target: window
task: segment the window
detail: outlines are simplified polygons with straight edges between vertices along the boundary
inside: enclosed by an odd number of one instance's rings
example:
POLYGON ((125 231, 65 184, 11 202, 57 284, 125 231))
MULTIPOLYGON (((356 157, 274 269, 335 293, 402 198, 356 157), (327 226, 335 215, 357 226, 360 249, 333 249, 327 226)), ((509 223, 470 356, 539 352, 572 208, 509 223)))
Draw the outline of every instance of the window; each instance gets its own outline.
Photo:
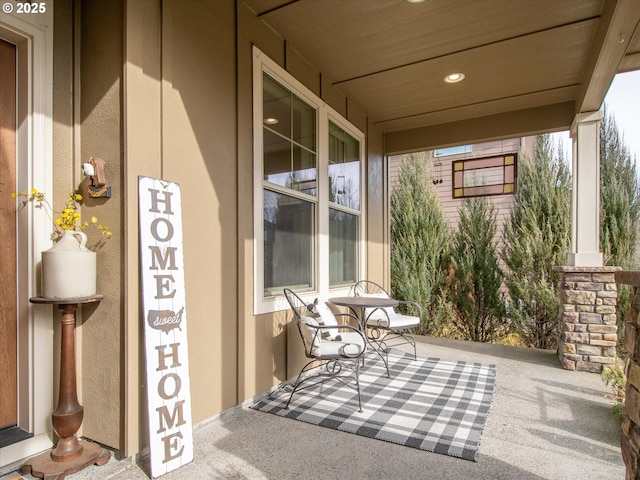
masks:
POLYGON ((330 286, 352 284, 357 280, 358 220, 360 204, 360 142, 330 121, 329 126, 329 211, 330 265, 330 286))
POLYGON ((265 74, 263 82, 263 164, 264 180, 270 183, 309 194, 315 196, 317 172, 316 157, 316 112, 314 108, 272 79, 269 75, 265 74))
POLYGON ((291 92, 265 73, 263 77, 263 125, 262 129, 263 147, 263 213, 264 261, 263 270, 265 295, 275 295, 285 287, 310 289, 314 287, 313 276, 313 257, 315 230, 315 205, 317 201, 316 109, 291 92))
POLYGON ((434 156, 437 157, 455 155, 469 153, 473 150, 471 145, 462 145, 464 146, 459 146, 440 149, 436 149, 434 152, 434 156))
POLYGON ((313 260, 315 224, 315 212, 314 203, 265 189, 263 200, 264 215, 263 220, 264 248, 264 286, 265 296, 280 293, 285 286, 298 290, 303 289, 310 289, 314 286, 313 279, 313 260))
POLYGON ((508 194, 514 194, 516 186, 516 154, 456 161, 452 162, 453 177, 453 198, 508 194))
POLYGON ((363 248, 362 234, 363 228, 361 177, 364 135, 258 50, 254 48, 254 147, 255 191, 254 220, 255 242, 254 279, 255 291, 254 312, 258 314, 281 309, 283 305, 276 300, 286 286, 312 299, 319 296, 346 294, 351 285, 361 276, 363 248))

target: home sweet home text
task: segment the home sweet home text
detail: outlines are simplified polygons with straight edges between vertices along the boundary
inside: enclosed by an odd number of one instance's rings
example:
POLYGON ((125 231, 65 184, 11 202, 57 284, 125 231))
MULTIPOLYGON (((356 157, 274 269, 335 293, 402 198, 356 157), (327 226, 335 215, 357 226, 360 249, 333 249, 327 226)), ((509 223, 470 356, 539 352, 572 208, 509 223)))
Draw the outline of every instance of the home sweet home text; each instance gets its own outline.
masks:
POLYGON ((140 260, 142 284, 145 340, 150 453, 152 477, 156 478, 193 460, 193 447, 185 299, 180 188, 177 184, 147 177, 139 177, 140 260))

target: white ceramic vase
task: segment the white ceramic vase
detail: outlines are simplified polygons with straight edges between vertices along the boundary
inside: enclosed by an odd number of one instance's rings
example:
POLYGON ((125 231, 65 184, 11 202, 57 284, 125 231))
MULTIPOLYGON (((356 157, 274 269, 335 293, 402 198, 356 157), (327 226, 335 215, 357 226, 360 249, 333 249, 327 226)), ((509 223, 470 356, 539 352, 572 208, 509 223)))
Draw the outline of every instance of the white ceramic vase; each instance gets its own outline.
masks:
POLYGON ((60 239, 49 250, 42 252, 42 296, 48 298, 74 298, 91 296, 96 294, 96 253, 86 248, 87 237, 84 233, 67 229, 60 239))

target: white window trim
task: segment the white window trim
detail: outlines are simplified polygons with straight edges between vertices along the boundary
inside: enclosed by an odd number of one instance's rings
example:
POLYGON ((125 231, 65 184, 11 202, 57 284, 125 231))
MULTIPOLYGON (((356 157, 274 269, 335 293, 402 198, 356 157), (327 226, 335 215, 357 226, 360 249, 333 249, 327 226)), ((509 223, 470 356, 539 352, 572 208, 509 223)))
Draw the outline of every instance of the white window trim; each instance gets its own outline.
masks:
MULTIPOLYGON (((18 220, 19 236, 26 241, 19 242, 18 261, 18 304, 21 308, 18 313, 18 363, 19 367, 18 388, 18 426, 24 430, 33 433, 33 437, 0 449, 0 467, 15 463, 51 447, 52 441, 50 418, 53 407, 53 371, 51 367, 53 356, 53 321, 50 307, 45 305, 30 305, 29 298, 39 294, 39 278, 37 272, 41 251, 50 248, 52 224, 43 209, 36 209, 31 202, 18 220)), ((47 2, 47 12, 26 20, 13 15, 4 15, 0 21, 0 37, 17 45, 19 86, 18 95, 20 117, 27 119, 18 126, 16 142, 18 166, 16 191, 28 191, 33 187, 45 192, 52 192, 52 125, 53 73, 53 2, 47 2)))
POLYGON ((364 278, 366 217, 365 212, 365 135, 296 79, 254 46, 253 51, 253 115, 254 167, 254 208, 253 212, 254 224, 254 306, 253 310, 255 315, 288 309, 289 307, 283 295, 264 298, 263 251, 263 145, 262 104, 263 86, 263 73, 267 73, 317 110, 317 140, 318 144, 317 159, 318 171, 316 203, 319 207, 315 220, 316 224, 315 253, 313 273, 314 290, 299 294, 306 301, 312 301, 316 298, 328 298, 332 296, 343 296, 349 294, 350 286, 329 287, 329 235, 328 210, 329 206, 328 179, 328 166, 329 121, 333 122, 360 142, 360 212, 344 208, 342 210, 359 215, 359 261, 357 269, 357 278, 364 278))

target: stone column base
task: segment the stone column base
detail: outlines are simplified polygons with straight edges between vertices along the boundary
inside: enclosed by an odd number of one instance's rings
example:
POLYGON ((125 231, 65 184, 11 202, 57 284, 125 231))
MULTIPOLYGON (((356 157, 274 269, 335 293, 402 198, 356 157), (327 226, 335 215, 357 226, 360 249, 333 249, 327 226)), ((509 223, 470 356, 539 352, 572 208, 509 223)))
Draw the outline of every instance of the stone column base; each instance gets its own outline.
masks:
POLYGON ((620 267, 589 267, 563 266, 554 268, 558 275, 558 295, 560 304, 559 315, 559 332, 558 351, 561 364, 565 369, 600 373, 603 366, 614 364, 616 356, 616 348, 618 343, 616 314, 617 300, 617 287, 614 272, 621 271, 620 267))
POLYGON ((638 441, 640 437, 640 299, 640 271, 623 271, 615 274, 618 283, 632 285, 632 293, 629 311, 629 317, 625 326, 624 345, 628 353, 625 369, 626 378, 625 395, 625 406, 622 425, 621 446, 622 455, 626 468, 626 479, 640 479, 640 445, 638 441))

